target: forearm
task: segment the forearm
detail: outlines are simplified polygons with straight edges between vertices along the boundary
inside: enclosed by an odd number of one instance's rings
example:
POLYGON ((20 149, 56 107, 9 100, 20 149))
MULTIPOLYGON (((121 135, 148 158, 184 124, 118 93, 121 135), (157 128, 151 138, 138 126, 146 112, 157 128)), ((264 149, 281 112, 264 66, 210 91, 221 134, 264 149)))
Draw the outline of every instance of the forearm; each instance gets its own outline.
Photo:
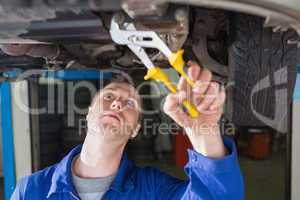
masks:
POLYGON ((224 144, 221 134, 220 129, 218 124, 214 124, 216 125, 211 125, 200 128, 194 129, 196 128, 185 128, 185 130, 193 146, 194 150, 203 155, 210 158, 217 159, 222 158, 228 154, 228 151, 224 144))

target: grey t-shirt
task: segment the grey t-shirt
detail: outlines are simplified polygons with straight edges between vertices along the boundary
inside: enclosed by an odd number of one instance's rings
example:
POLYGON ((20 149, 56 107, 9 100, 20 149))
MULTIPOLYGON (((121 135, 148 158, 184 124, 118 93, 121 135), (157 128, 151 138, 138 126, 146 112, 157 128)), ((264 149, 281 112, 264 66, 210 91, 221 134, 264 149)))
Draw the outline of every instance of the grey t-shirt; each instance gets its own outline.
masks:
MULTIPOLYGON (((83 178, 79 177, 72 173, 72 177, 75 188, 81 200, 99 200, 103 197, 104 193, 108 190, 115 177, 115 174, 107 177, 99 178, 87 179, 89 178, 83 178)), ((76 158, 74 158, 73 163, 75 159, 76 161, 76 158)))

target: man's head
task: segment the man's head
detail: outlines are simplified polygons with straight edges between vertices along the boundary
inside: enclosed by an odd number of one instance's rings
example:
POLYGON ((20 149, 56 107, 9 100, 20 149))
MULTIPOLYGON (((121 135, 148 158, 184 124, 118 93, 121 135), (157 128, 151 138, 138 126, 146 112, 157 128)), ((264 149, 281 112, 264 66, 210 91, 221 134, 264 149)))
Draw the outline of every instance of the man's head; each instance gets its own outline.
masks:
POLYGON ((141 97, 135 89, 133 85, 125 81, 112 81, 97 93, 93 99, 92 103, 91 103, 87 117, 88 125, 88 133, 91 132, 95 134, 103 134, 107 138, 114 140, 126 141, 130 138, 132 138, 136 136, 140 128, 141 108, 141 97))

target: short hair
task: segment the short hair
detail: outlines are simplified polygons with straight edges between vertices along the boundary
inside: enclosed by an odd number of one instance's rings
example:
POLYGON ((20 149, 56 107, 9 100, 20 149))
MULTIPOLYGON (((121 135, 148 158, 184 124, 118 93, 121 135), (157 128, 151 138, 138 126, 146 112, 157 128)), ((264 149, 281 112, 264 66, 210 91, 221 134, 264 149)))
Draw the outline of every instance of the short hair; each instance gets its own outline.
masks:
POLYGON ((138 84, 136 80, 132 78, 126 73, 112 73, 112 77, 111 78, 108 82, 104 83, 103 87, 107 86, 108 84, 115 83, 127 83, 127 84, 132 86, 133 88, 137 88, 136 87, 138 84))

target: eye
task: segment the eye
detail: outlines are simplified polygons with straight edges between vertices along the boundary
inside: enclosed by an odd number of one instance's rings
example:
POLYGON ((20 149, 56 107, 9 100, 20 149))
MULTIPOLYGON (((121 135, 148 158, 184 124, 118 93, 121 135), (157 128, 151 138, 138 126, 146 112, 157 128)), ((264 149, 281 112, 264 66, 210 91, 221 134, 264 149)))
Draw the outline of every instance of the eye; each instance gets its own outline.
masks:
POLYGON ((126 104, 128 104, 126 105, 130 108, 134 108, 136 104, 136 102, 134 100, 130 99, 128 99, 126 104))
POLYGON ((114 99, 114 95, 111 93, 106 93, 106 95, 105 93, 103 97, 105 101, 106 100, 109 101, 114 99))

